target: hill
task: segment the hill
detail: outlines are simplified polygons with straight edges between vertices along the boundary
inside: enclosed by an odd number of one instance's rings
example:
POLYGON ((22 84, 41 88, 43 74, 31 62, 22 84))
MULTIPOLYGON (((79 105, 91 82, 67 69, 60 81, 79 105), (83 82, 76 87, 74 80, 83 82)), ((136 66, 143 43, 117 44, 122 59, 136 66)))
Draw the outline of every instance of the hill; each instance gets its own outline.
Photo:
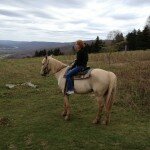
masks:
POLYGON ((0 53, 2 54, 6 53, 4 54, 11 54, 11 58, 19 58, 27 56, 33 56, 33 55, 35 51, 35 50, 48 49, 52 48, 61 47, 68 45, 68 43, 64 43, 52 42, 33 42, 35 41, 31 42, 19 41, 14 41, 0 40, 0 53))
MULTIPOLYGON (((150 115, 150 103, 149 99, 150 95, 150 87, 149 89, 150 81, 150 51, 136 51, 132 52, 117 52, 111 54, 111 63, 110 66, 105 53, 101 54, 90 54, 88 65, 94 68, 100 68, 112 71, 117 75, 118 81, 117 94, 115 103, 114 103, 111 115, 111 122, 109 126, 99 125, 94 125, 91 123, 97 112, 97 103, 93 94, 81 95, 74 95, 70 97, 71 109, 72 114, 70 122, 66 122, 60 115, 63 109, 63 96, 58 88, 56 80, 53 76, 44 77, 40 76, 41 58, 7 59, 0 60, 0 130, 0 149, 60 149, 70 150, 71 149, 84 149, 88 150, 95 149, 115 150, 126 149, 131 150, 135 149, 148 150, 150 146, 149 140, 150 138, 150 121, 149 123, 150 115), (4 85, 8 83, 19 84, 30 81, 38 86, 38 88, 33 88, 25 86, 18 86, 13 89, 7 89, 4 85)), ((71 55, 69 56, 54 57, 67 64, 73 60, 75 56, 71 55)))
MULTIPOLYGON (((74 44, 74 42, 63 43, 59 42, 39 42, 31 41, 33 42, 21 41, 12 41, 4 40, 0 40, 0 53, 1 57, 17 58, 21 58, 29 56, 29 57, 33 56, 36 50, 40 50, 47 49, 49 50, 55 48, 60 48, 61 52, 65 53, 63 54, 68 54, 72 53, 72 48, 74 44)), ((91 40, 89 41, 85 41, 86 43, 90 43, 93 41, 91 40)))

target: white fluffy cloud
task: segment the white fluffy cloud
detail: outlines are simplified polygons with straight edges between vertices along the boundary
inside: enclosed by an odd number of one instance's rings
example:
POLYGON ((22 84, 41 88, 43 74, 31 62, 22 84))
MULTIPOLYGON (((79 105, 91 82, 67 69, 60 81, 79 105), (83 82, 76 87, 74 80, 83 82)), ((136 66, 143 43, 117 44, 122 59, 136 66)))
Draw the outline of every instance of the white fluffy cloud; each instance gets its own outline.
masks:
POLYGON ((142 1, 144 0, 91 0, 57 0, 31 0, 1 0, 0 7, 0 40, 14 40, 37 41, 46 41, 67 42, 74 41, 78 39, 83 39, 85 40, 94 39, 98 36, 103 39, 105 39, 109 31, 114 30, 120 30, 125 34, 135 28, 138 29, 138 28, 142 29, 145 24, 147 18, 150 14, 150 0, 142 1))

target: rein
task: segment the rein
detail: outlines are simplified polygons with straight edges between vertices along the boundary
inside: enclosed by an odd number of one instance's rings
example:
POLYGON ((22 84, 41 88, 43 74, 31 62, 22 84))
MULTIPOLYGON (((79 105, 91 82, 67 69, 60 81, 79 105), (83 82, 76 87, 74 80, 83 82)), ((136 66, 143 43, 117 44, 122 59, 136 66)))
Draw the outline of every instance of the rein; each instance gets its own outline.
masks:
POLYGON ((52 73, 52 75, 57 73, 66 67, 68 66, 64 66, 64 67, 58 69, 56 72, 52 73))

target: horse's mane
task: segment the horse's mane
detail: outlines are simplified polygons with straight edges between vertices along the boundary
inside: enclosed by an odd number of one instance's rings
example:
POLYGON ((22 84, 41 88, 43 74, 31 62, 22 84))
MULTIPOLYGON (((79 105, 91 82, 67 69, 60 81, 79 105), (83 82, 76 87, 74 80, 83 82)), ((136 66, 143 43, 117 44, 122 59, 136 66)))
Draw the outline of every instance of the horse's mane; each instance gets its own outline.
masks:
POLYGON ((65 67, 67 67, 67 65, 60 61, 50 56, 49 55, 48 59, 50 62, 51 68, 54 72, 58 69, 65 67))

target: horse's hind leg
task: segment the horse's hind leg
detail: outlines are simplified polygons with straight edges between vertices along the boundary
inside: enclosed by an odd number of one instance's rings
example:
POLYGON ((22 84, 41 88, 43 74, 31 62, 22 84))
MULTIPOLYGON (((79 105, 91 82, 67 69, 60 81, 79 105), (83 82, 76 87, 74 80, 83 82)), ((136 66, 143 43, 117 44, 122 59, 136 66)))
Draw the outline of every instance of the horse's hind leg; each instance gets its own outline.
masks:
POLYGON ((69 102, 68 97, 66 94, 64 97, 64 109, 63 116, 65 116, 65 120, 70 120, 70 106, 69 102))
POLYGON ((100 122, 102 114, 102 112, 104 104, 103 97, 102 96, 100 97, 95 97, 97 98, 98 106, 98 112, 95 119, 93 121, 94 124, 96 124, 100 122))
POLYGON ((105 119, 103 123, 103 124, 108 125, 110 121, 110 116, 111 110, 114 100, 114 92, 112 92, 112 93, 109 100, 106 100, 105 110, 106 108, 105 112, 106 110, 105 115, 105 119))
POLYGON ((64 96, 64 111, 62 112, 62 116, 66 116, 67 114, 67 109, 66 98, 64 96))

